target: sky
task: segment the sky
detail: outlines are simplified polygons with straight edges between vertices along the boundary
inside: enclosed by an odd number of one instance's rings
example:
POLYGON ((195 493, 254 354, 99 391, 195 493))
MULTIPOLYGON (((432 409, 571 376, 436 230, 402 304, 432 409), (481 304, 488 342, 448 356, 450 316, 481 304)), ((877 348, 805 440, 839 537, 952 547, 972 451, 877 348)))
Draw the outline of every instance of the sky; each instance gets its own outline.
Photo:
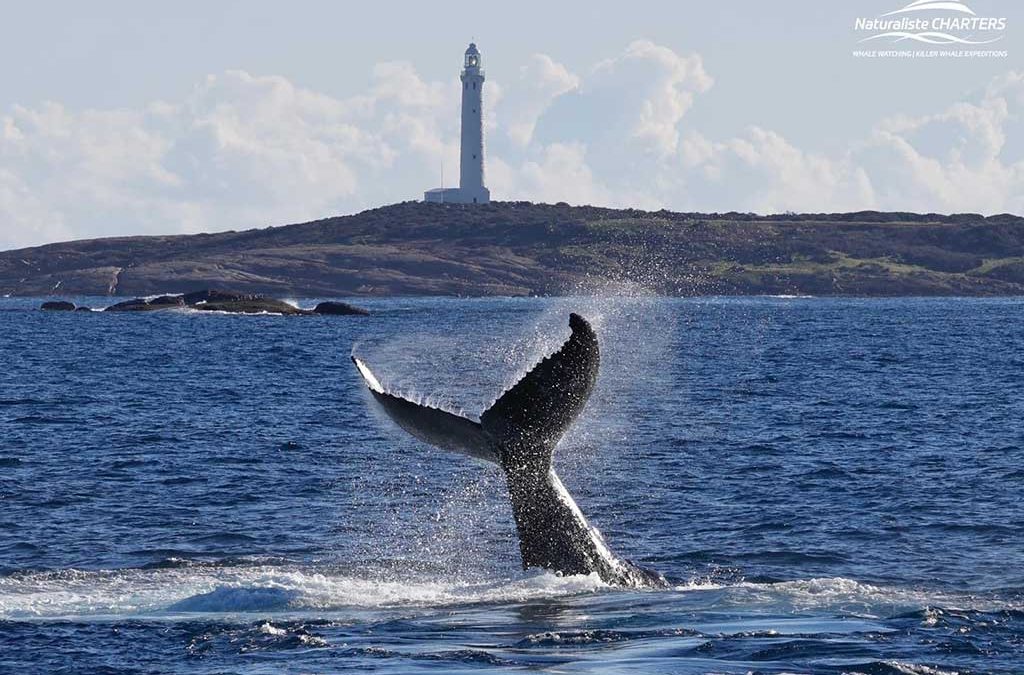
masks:
POLYGON ((911 0, 583 2, 347 2, 343 1, 63 2, 41 0, 0 6, 0 250, 80 238, 237 230, 318 219, 411 199, 458 177, 459 75, 464 50, 472 39, 480 46, 485 73, 486 180, 493 198, 687 211, 830 212, 868 209, 934 212, 1024 213, 1024 4, 1016 0, 962 0, 971 12, 915 11, 894 15, 1006 17, 1005 29, 994 33, 958 32, 968 40, 999 38, 981 48, 997 55, 951 58, 857 57, 854 50, 931 49, 929 44, 864 39, 854 22, 900 9, 911 0))

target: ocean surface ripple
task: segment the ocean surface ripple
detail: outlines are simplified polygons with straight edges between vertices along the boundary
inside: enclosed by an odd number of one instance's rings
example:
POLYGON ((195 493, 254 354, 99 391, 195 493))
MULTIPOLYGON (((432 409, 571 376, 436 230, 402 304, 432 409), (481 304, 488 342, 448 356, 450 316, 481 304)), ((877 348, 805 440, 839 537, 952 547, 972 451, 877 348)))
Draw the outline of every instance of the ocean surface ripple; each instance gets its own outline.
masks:
MULTIPOLYGON (((460 672, 500 668, 563 673, 1016 673, 1024 669, 1024 300, 743 298, 658 299, 638 296, 541 299, 396 299, 368 301, 372 317, 229 316, 180 311, 144 315, 40 312, 37 300, 0 299, 0 673, 157 673, 460 672), (581 420, 557 449, 558 474, 616 552, 665 574, 673 587, 650 592, 609 588, 595 578, 522 571, 503 479, 493 467, 418 445, 376 413, 348 358, 353 352, 371 363, 386 385, 429 403, 474 416, 568 335, 569 310, 591 318, 602 340, 602 371, 597 391, 581 420)), ((102 307, 109 299, 73 299, 102 307)))

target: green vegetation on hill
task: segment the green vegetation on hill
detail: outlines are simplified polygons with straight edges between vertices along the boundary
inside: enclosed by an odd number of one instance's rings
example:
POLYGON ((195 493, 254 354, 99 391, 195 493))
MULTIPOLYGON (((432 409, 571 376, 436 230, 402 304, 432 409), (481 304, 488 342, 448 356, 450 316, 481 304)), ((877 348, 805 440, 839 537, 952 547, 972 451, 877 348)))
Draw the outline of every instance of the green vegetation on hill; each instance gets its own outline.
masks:
POLYGON ((1010 215, 878 213, 752 215, 738 213, 710 214, 502 202, 482 206, 406 202, 346 216, 281 227, 213 234, 95 239, 0 252, 0 294, 27 295, 74 294, 138 295, 186 292, 211 286, 281 296, 392 295, 520 295, 570 293, 607 282, 633 282, 667 295, 731 294, 894 295, 1024 295, 1024 219, 1010 215))

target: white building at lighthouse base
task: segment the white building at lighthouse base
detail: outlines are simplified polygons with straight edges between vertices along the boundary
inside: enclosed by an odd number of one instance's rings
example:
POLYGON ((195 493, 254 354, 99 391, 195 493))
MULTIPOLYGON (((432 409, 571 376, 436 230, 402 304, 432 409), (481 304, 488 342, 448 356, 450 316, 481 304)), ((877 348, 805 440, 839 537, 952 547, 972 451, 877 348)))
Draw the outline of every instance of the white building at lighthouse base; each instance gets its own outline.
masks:
POLYGON ((485 187, 474 190, 469 190, 461 188, 436 188, 425 191, 424 196, 424 201, 428 202, 445 203, 478 203, 485 204, 490 202, 490 195, 489 190, 485 187))

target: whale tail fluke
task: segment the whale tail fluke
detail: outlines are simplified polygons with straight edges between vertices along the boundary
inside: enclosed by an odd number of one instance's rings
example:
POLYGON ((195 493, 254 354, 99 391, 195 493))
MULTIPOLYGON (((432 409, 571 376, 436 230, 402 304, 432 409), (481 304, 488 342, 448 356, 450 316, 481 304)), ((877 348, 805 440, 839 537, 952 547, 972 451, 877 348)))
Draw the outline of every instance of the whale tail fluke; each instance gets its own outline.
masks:
POLYGON ((556 352, 540 361, 481 414, 480 423, 434 407, 421 405, 387 391, 364 362, 352 357, 371 393, 391 419, 409 433, 423 442, 498 464, 503 470, 519 538, 523 568, 544 568, 563 574, 587 574, 595 571, 605 582, 630 586, 665 586, 664 578, 614 556, 596 529, 592 529, 551 466, 556 445, 584 408, 596 382, 600 358, 597 336, 588 322, 579 315, 570 314, 571 336, 556 352))
POLYGON ((479 423, 438 408, 419 404, 387 391, 364 362, 353 355, 352 359, 372 395, 391 419, 400 427, 419 440, 439 448, 456 452, 487 461, 500 463, 493 445, 479 423))
POLYGON ((558 351, 543 359, 515 384, 501 395, 481 416, 481 426, 498 448, 502 463, 535 463, 545 471, 550 467, 554 448, 584 408, 596 382, 600 360, 597 336, 588 322, 577 314, 570 314, 571 336, 558 351))
POLYGON ((599 352, 597 336, 587 321, 577 314, 570 314, 571 336, 558 351, 540 361, 514 385, 503 393, 482 415, 479 423, 447 411, 413 402, 386 390, 364 361, 352 356, 353 361, 371 393, 391 419, 414 437, 431 445, 503 465, 511 461, 517 466, 532 464, 545 471, 549 468, 555 446, 585 406, 596 381, 599 364, 599 352))

